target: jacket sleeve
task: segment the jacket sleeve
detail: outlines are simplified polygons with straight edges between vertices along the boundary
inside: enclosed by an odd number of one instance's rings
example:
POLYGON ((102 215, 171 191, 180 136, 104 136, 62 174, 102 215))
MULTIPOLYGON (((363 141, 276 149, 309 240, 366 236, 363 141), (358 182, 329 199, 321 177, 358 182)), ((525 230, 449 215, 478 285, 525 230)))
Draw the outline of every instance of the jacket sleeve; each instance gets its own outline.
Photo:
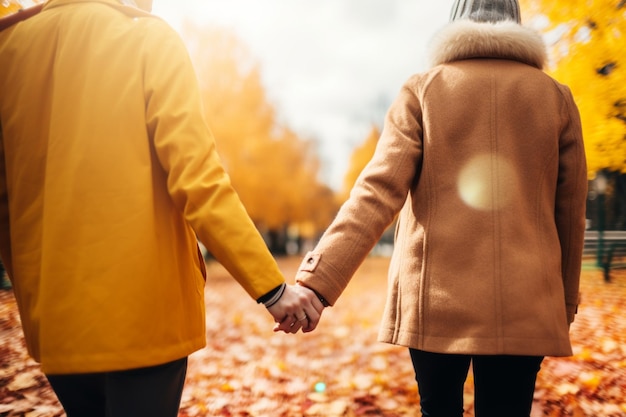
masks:
POLYGON ((285 281, 276 263, 233 188, 216 150, 215 141, 204 119, 196 75, 184 44, 173 30, 155 18, 156 22, 146 34, 145 71, 146 116, 149 136, 152 138, 156 155, 167 175, 167 186, 172 199, 196 233, 199 239, 215 257, 232 275, 253 298, 257 299, 285 281))
POLYGON ((555 219, 562 251, 562 276, 564 288, 568 322, 573 322, 579 301, 579 287, 585 227, 587 187, 587 170, 580 116, 570 90, 565 86, 560 86, 564 99, 565 124, 561 134, 559 148, 559 170, 555 208, 555 219))
POLYGON ((405 202, 411 185, 415 179, 421 162, 422 146, 421 106, 416 94, 418 79, 416 75, 405 84, 387 114, 384 128, 372 159, 364 169, 357 180, 348 200, 344 203, 335 219, 324 234, 315 249, 305 257, 296 276, 296 281, 320 293, 330 305, 334 304, 347 285, 359 266, 364 260, 385 230, 393 221, 405 202))

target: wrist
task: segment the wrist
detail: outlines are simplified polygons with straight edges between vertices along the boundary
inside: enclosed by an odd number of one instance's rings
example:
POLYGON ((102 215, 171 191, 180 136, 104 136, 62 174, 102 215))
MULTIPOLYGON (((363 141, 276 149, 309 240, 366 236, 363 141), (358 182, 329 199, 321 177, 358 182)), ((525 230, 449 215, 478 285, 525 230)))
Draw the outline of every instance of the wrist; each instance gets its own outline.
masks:
POLYGON ((329 307, 330 305, 330 303, 317 291, 311 288, 310 288, 315 294, 324 307, 329 307))
POLYGON ((275 288, 269 292, 256 300, 260 304, 264 304, 265 308, 270 308, 278 302, 282 296, 284 292, 286 287, 286 283, 282 283, 281 285, 275 288))

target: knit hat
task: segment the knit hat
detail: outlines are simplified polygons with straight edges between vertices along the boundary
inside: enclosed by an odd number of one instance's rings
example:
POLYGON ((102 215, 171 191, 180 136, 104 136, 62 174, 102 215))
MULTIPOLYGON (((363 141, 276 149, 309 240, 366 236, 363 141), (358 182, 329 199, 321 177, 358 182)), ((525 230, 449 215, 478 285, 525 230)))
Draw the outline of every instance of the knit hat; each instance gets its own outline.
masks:
POLYGON ((450 17, 450 21, 462 19, 467 19, 478 22, 491 22, 493 23, 501 21, 510 20, 521 24, 520 10, 518 0, 455 0, 450 17))

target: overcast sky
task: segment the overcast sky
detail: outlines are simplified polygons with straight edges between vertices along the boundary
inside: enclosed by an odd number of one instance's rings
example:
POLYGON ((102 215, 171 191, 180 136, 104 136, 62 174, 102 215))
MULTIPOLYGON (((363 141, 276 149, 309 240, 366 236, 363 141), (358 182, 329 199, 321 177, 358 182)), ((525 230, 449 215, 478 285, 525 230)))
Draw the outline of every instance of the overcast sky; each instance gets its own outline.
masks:
POLYGON ((320 144, 319 155, 323 162, 323 180, 336 190, 340 187, 353 149, 364 141, 373 123, 382 127, 385 112, 406 79, 412 74, 426 69, 425 55, 430 37, 447 22, 453 0, 201 0, 154 0, 153 13, 162 17, 178 30, 186 18, 198 23, 228 28, 235 32, 259 61, 268 95, 282 122, 306 138, 314 139, 320 144))

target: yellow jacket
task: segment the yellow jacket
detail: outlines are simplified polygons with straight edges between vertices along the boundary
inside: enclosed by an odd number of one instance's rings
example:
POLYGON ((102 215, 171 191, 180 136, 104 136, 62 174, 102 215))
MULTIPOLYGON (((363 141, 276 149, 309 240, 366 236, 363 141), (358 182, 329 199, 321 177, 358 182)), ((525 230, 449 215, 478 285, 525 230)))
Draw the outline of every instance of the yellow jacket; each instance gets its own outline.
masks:
POLYGON ((204 265, 198 255, 196 235, 253 298, 258 298, 283 282, 283 276, 247 214, 220 163, 213 138, 203 118, 196 77, 185 48, 177 34, 160 19, 110 0, 50 0, 40 14, 0 32, 0 251, 15 290, 29 351, 49 374, 107 371, 154 365, 183 357, 205 345, 204 265))

